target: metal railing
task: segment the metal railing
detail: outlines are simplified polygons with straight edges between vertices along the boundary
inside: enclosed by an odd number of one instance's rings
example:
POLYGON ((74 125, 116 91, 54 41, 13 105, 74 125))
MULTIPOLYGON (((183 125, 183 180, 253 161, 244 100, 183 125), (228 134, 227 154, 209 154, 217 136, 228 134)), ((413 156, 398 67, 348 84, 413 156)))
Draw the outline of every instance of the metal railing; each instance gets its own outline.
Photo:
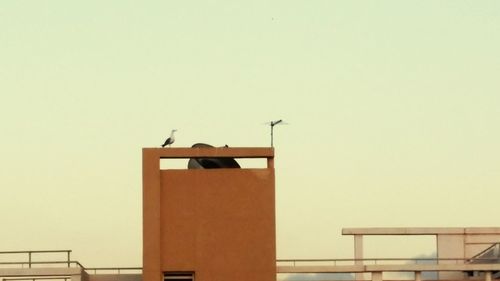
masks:
POLYGON ((69 268, 73 265, 78 267, 85 268, 77 261, 71 261, 71 250, 40 250, 38 251, 0 251, 0 256, 11 255, 24 255, 24 261, 10 261, 8 262, 0 261, 0 265, 20 265, 24 268, 26 266, 31 269, 34 265, 49 265, 59 264, 59 265, 63 264, 69 268), (48 254, 60 254, 65 255, 63 259, 50 260, 42 261, 34 261, 34 257, 42 255, 46 255, 48 254))
MULTIPOLYGON (((85 268, 80 262, 71 260, 71 250, 39 250, 37 251, 0 251, 0 267, 11 266, 19 266, 23 268, 27 268, 40 267, 40 265, 50 266, 53 265, 68 267, 77 267, 83 269, 89 274, 142 274, 142 267, 107 267, 85 268), (14 259, 14 255, 18 260, 20 254, 22 257, 18 261, 4 261, 6 260, 4 256, 8 256, 8 259, 14 259), (59 259, 52 257, 47 257, 54 254, 58 255, 59 259)), ((2 281, 25 281, 48 280, 52 280, 54 279, 67 281, 68 277, 58 277, 12 278, 6 278, 0 279, 2 281)))
POLYGON ((288 265, 297 266, 297 264, 317 264, 334 266, 347 265, 357 265, 361 264, 365 265, 398 264, 437 264, 440 262, 444 262, 454 264, 459 264, 468 263, 472 261, 480 261, 487 262, 498 261, 498 259, 484 258, 469 258, 467 259, 461 258, 393 258, 366 258, 362 259, 277 259, 277 265, 288 265))
POLYGON ((98 274, 134 274, 134 273, 138 274, 142 274, 142 267, 98 267, 96 268, 85 268, 85 271, 89 274, 97 275, 98 274))
POLYGON ((30 278, 2 278, 2 281, 29 281, 46 280, 62 280, 66 281, 71 280, 71 277, 32 277, 30 278))

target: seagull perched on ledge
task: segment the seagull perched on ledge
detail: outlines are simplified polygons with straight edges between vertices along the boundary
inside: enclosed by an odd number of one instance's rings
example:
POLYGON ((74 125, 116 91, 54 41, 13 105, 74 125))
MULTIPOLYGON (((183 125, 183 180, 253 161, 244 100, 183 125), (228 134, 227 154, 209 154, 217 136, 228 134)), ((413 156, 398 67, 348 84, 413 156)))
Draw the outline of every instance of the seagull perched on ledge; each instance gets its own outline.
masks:
POLYGON ((175 129, 173 130, 172 130, 169 138, 167 138, 162 146, 163 147, 167 146, 168 145, 169 147, 174 143, 175 139, 174 134, 177 130, 175 129))

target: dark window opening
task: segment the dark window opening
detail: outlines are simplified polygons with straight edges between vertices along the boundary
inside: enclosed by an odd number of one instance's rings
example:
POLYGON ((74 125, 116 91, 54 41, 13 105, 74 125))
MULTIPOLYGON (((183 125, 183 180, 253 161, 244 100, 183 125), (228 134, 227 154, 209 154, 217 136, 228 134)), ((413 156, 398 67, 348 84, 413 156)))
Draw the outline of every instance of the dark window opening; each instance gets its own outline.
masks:
POLYGON ((165 272, 164 275, 164 281, 194 281, 194 273, 192 272, 165 272))

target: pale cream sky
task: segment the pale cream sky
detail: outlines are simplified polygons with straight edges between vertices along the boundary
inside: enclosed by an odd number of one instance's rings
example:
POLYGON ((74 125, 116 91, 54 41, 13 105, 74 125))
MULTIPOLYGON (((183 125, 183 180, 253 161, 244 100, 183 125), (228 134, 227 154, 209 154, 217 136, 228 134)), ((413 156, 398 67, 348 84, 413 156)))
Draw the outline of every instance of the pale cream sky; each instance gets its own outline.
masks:
MULTIPOLYGON (((74 249, 74 256, 87 266, 135 266, 141 264, 141 148, 160 146, 172 128, 178 129, 176 146, 189 146, 197 142, 235 146, 269 146, 269 128, 261 123, 282 118, 291 125, 276 127, 277 220, 278 258, 350 258, 352 241, 340 235, 341 227, 388 226, 499 226, 494 216, 500 192, 500 133, 497 126, 500 122, 500 1, 477 1, 179 1, 14 1, 0 2, 0 156, 0 212, 2 216, 0 250, 74 249)), ((425 239, 394 255, 409 256, 428 252, 432 242, 425 239)), ((384 242, 375 239, 367 247, 368 255, 375 255, 384 242)))

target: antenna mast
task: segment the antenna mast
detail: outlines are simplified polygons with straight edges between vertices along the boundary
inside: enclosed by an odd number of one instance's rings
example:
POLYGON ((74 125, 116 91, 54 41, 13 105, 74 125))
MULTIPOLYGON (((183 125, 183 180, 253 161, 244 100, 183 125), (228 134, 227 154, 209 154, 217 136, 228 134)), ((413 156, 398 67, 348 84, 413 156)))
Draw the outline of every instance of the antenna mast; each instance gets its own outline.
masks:
POLYGON ((271 128, 271 147, 275 147, 273 145, 273 134, 274 126, 283 122, 283 121, 281 118, 280 120, 272 121, 269 123, 271 128))

